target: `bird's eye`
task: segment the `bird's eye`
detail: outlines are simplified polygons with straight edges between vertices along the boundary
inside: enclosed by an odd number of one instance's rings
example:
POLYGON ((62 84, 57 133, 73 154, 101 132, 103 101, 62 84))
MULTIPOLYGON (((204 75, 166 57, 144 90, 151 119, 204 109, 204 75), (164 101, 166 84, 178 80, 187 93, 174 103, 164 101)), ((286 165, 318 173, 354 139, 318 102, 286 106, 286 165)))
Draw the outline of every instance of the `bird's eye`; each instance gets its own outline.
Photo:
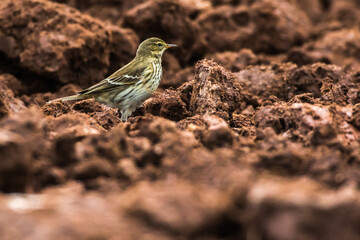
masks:
POLYGON ((164 45, 162 43, 158 43, 158 44, 156 45, 160 47, 164 45))

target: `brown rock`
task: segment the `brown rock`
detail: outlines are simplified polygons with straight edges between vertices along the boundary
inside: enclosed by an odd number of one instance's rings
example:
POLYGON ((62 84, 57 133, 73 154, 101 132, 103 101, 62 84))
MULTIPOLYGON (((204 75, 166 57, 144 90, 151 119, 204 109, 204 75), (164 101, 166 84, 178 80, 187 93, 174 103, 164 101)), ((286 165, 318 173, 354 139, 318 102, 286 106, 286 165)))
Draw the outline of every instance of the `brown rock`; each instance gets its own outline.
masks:
MULTIPOLYGON (((328 2, 320 0, 284 0, 291 4, 295 5, 299 10, 304 12, 309 16, 312 21, 316 22, 320 21, 326 16, 323 16, 327 13, 326 10, 328 10, 329 6, 326 6, 332 4, 331 2, 328 2)), ((253 4, 255 2, 265 2, 262 0, 244 0, 243 2, 249 5, 253 4)), ((280 5, 283 2, 279 2, 280 5)))
POLYGON ((187 118, 177 123, 177 126, 182 129, 192 132, 196 138, 200 140, 206 148, 212 149, 224 147, 231 147, 235 139, 236 135, 230 128, 227 122, 221 118, 215 115, 202 115, 204 116, 195 115, 195 116, 187 118))
POLYGON ((200 12, 203 12, 210 9, 212 6, 212 1, 210 0, 179 0, 179 3, 187 8, 190 12, 190 17, 193 18, 197 16, 200 12))
POLYGON ((144 0, 134 0, 130 1, 116 0, 90 0, 86 1, 78 0, 50 0, 56 2, 65 3, 71 6, 80 10, 81 11, 94 17, 102 20, 105 22, 109 22, 115 25, 118 25, 118 22, 122 20, 126 12, 130 9, 146 1, 144 0))
MULTIPOLYGON (((124 16, 128 11, 147 1, 145 0, 133 0, 129 1, 117 0, 104 0, 86 1, 86 2, 79 0, 51 0, 54 1, 61 2, 65 2, 71 6, 79 9, 92 16, 100 19, 106 22, 110 22, 115 25, 117 25, 123 21, 124 16)), ((209 9, 212 5, 210 0, 178 0, 177 2, 187 9, 188 9, 190 17, 194 17, 202 11, 209 9)))
POLYGON ((210 52, 223 51, 227 50, 236 51, 244 47, 250 48, 255 51, 262 51, 270 53, 285 51, 297 44, 305 40, 309 33, 310 27, 310 22, 307 16, 294 5, 285 0, 280 1, 268 0, 256 2, 250 6, 239 6, 235 8, 230 6, 222 6, 203 13, 197 18, 197 22, 202 28, 201 34, 208 42, 210 52))
POLYGON ((13 77, 9 75, 0 75, 0 119, 10 115, 14 113, 16 113, 25 108, 24 103, 20 100, 16 98, 15 97, 13 93, 7 86, 8 79, 13 79, 13 77))
POLYGON ((33 165, 32 176, 33 180, 32 182, 34 190, 37 192, 47 187, 50 187, 55 185, 64 184, 66 181, 67 174, 64 170, 59 168, 53 167, 51 165, 48 161, 39 161, 34 164, 33 165))
POLYGON ((217 62, 225 68, 233 72, 235 72, 239 71, 243 69, 247 66, 250 65, 254 65, 258 63, 259 62, 257 56, 249 49, 244 48, 246 49, 242 49, 238 52, 234 52, 228 51, 221 53, 217 53, 210 56, 209 58, 212 59, 217 62))
POLYGON ((346 95, 349 89, 355 87, 351 82, 351 76, 347 73, 342 70, 342 68, 334 65, 327 65, 318 63, 310 66, 304 66, 300 68, 292 70, 288 77, 287 86, 288 98, 291 98, 298 94, 305 93, 310 93, 316 98, 320 98, 319 100, 327 104, 335 102, 339 104, 344 104, 352 102, 346 95))
POLYGON ((161 38, 170 43, 175 43, 181 47, 172 50, 178 60, 182 63, 187 63, 193 57, 203 53, 203 41, 197 33, 199 31, 199 27, 189 18, 189 10, 176 1, 164 0, 155 0, 153 1, 147 1, 128 11, 125 16, 123 26, 134 29, 141 39, 145 39, 151 36, 156 36, 161 38))
MULTIPOLYGON (((108 74, 111 74, 125 65, 129 62, 135 57, 136 51, 140 42, 138 37, 133 30, 121 28, 117 27, 118 26, 107 25, 106 28, 110 33, 111 38, 110 39, 110 46, 108 46, 110 51, 109 60, 110 66, 108 70, 108 74)), ((100 77, 98 81, 102 80, 100 77)))
POLYGON ((94 100, 95 99, 90 99, 88 100, 84 100, 75 102, 72 106, 72 109, 78 112, 89 114, 96 112, 98 112, 102 110, 102 105, 94 100))
POLYGON ((296 2, 296 3, 299 7, 301 9, 306 13, 313 22, 317 22, 321 20, 324 15, 324 10, 326 10, 326 1, 316 0, 298 0, 292 1, 294 0, 289 0, 289 2, 296 2))
MULTIPOLYGON (((23 95, 19 98, 24 102, 26 106, 29 106, 36 105, 38 108, 39 106, 46 107, 45 105, 50 101, 61 97, 73 95, 82 89, 78 86, 73 84, 66 84, 57 91, 59 92, 53 93, 49 92, 43 93, 41 92, 29 95, 23 95)), ((31 87, 27 89, 31 92, 35 89, 31 87)), ((64 103, 65 105, 69 103, 64 103)))
POLYGON ((248 39, 253 31, 252 26, 249 26, 250 18, 249 14, 249 10, 246 6, 241 6, 236 8, 228 6, 221 6, 210 10, 200 14, 196 21, 199 26, 201 26, 201 36, 208 41, 208 48, 211 53, 218 51, 223 51, 227 50, 236 51, 243 47, 249 47, 245 45, 245 41, 247 37, 248 39), (233 20, 237 18, 237 22, 233 20), (231 17, 236 16, 238 17, 231 17))
MULTIPOLYGON (((281 144, 281 141, 279 145, 273 144, 273 149, 269 148, 266 152, 258 153, 259 161, 256 165, 256 167, 263 168, 272 173, 277 175, 286 176, 298 176, 303 174, 309 169, 310 163, 313 158, 310 153, 301 147, 301 145, 293 144, 286 144, 286 147, 281 144)), ((269 141, 268 139, 264 141, 269 141)))
MULTIPOLYGON (((320 125, 315 126, 315 131, 310 131, 307 136, 307 146, 311 144, 313 148, 304 147, 304 144, 292 141, 288 141, 289 136, 293 140, 304 138, 299 134, 293 134, 289 131, 282 134, 278 135, 270 128, 266 128, 262 130, 258 129, 257 136, 257 141, 256 148, 260 150, 253 155, 252 164, 259 169, 263 169, 279 176, 300 176, 305 175, 320 182, 332 187, 337 187, 357 180, 358 170, 347 164, 347 156, 341 153, 349 150, 347 146, 349 143, 340 144, 339 139, 341 135, 337 135, 333 127, 328 124, 320 125), (356 174, 343 174, 352 169, 356 174)), ((355 148, 357 143, 353 143, 355 148)), ((296 129, 294 133, 300 130, 296 129)))
POLYGON ((233 113, 232 118, 232 122, 234 126, 233 130, 242 136, 255 136, 256 130, 255 125, 253 120, 255 112, 254 108, 250 105, 249 107, 240 113, 236 112, 233 113))
POLYGON ((53 153, 54 151, 53 164, 56 166, 64 168, 65 167, 69 166, 73 166, 80 161, 80 160, 77 153, 76 152, 76 143, 80 141, 82 137, 80 136, 63 135, 56 138, 54 142, 53 153))
POLYGON ((171 120, 178 121, 187 117, 189 114, 186 104, 182 100, 180 96, 180 92, 172 90, 167 90, 161 94, 157 95, 157 96, 146 101, 144 104, 145 113, 150 113, 154 115, 160 116, 171 120))
POLYGON ((84 160, 103 159, 108 161, 113 164, 122 160, 120 159, 131 159, 137 166, 144 167, 149 164, 158 165, 161 158, 161 152, 157 152, 153 147, 151 141, 147 138, 141 135, 129 138, 123 127, 115 127, 105 134, 94 135, 90 135, 81 140, 77 139, 78 142, 74 141, 70 142, 71 138, 64 142, 69 146, 68 152, 73 152, 74 154, 70 156, 75 162, 84 161, 84 160))
MULTIPOLYGON (((245 99, 248 91, 252 95, 261 97, 260 101, 264 104, 275 97, 283 101, 312 102, 316 101, 325 104, 337 103, 342 105, 357 102, 357 93, 358 83, 355 83, 356 76, 352 76, 340 67, 333 65, 327 65, 319 63, 308 66, 297 67, 296 65, 289 63, 284 64, 277 64, 266 66, 250 66, 234 74, 244 90, 243 93, 245 99)), ((246 100, 254 106, 254 103, 249 102, 250 99, 246 100)))
POLYGON ((241 94, 241 88, 234 76, 223 68, 212 61, 207 60, 203 60, 198 62, 195 68, 196 74, 195 82, 192 93, 190 105, 190 111, 194 114, 216 114, 228 121, 233 111, 240 107, 242 99, 241 94))
POLYGON ((122 30, 118 28, 107 28, 102 23, 67 6, 43 0, 10 1, 6 0, 1 2, 0 7, 0 38, 11 39, 13 44, 10 45, 10 49, 3 51, 10 58, 15 58, 19 59, 20 66, 36 74, 44 76, 53 81, 63 83, 75 82, 84 87, 86 87, 102 79, 105 75, 109 66, 110 55, 114 54, 117 56, 122 56, 118 64, 123 63, 127 63, 133 56, 138 43, 134 33, 130 39, 128 30, 122 30), (120 40, 123 41, 122 45, 116 42, 120 40), (110 49, 115 46, 118 49, 110 49))
POLYGON ((311 25, 308 17, 293 4, 287 1, 269 0, 264 0, 251 6, 251 14, 256 25, 256 34, 249 40, 254 42, 251 48, 255 50, 269 52, 276 51, 286 51, 292 46, 301 43, 308 36, 311 25))
POLYGON ((71 106, 68 102, 64 102, 60 100, 54 102, 48 103, 42 107, 42 110, 46 115, 51 116, 58 117, 66 113, 71 112, 77 112, 86 114, 92 118, 101 126, 105 129, 108 130, 116 125, 121 122, 116 109, 111 108, 101 104, 92 99, 84 100, 76 102, 71 106))
POLYGON ((309 137, 309 143, 312 145, 317 146, 323 144, 331 145, 334 140, 336 141, 337 135, 335 129, 329 124, 324 124, 326 125, 316 126, 312 132, 309 137))
POLYGON ((176 123, 172 121, 159 117, 155 117, 150 115, 146 115, 146 116, 138 118, 130 127, 129 132, 130 136, 135 137, 142 136, 146 137, 153 143, 157 143, 161 141, 165 143, 167 147, 171 148, 175 148, 185 146, 189 147, 190 146, 197 146, 197 142, 189 132, 185 132, 181 131, 176 127, 176 123), (178 146, 174 143, 178 142, 179 144, 178 146), (167 143, 166 140, 170 140, 167 143))
POLYGON ((177 88, 181 86, 183 84, 192 80, 193 80, 194 74, 194 68, 192 67, 187 67, 179 70, 174 73, 166 74, 164 72, 163 78, 160 84, 160 87, 165 88, 174 87, 172 88, 177 88))
POLYGON ((356 104, 353 108, 351 119, 350 121, 352 125, 356 127, 359 131, 360 129, 360 104, 356 104))
POLYGON ((277 65, 263 66, 265 65, 257 66, 250 66, 234 74, 237 78, 238 81, 244 89, 248 90, 252 95, 258 96, 262 98, 269 98, 274 95, 280 99, 288 99, 284 94, 284 90, 287 86, 286 80, 290 70, 297 68, 292 64, 285 64, 283 65, 277 65))
POLYGON ((234 138, 233 133, 228 125, 224 120, 217 116, 205 115, 204 118, 205 123, 208 127, 207 131, 204 132, 202 140, 205 146, 211 149, 217 148, 220 147, 224 147, 231 148, 232 145, 234 141, 234 138))
POLYGON ((305 235, 307 239, 318 239, 318 235, 330 240, 341 238, 346 235, 348 239, 357 239, 356 226, 351 223, 358 220, 358 194, 353 186, 344 187, 336 191, 325 188, 324 186, 305 178, 297 179, 283 179, 265 177, 253 186, 249 192, 247 201, 253 210, 253 221, 255 229, 251 231, 256 237, 259 231, 271 239, 290 239, 305 235), (351 219, 349 224, 342 228, 344 219, 351 219), (316 233, 309 229, 303 229, 304 225, 307 225, 314 229, 317 229, 316 233), (335 220, 330 217, 334 215, 338 216, 335 220))
POLYGON ((121 180, 126 180, 130 182, 134 182, 141 178, 141 174, 140 170, 136 167, 135 162, 133 159, 129 158, 125 158, 120 160, 119 160, 116 167, 116 176, 121 180))
POLYGON ((263 129, 267 127, 273 128, 276 133, 280 133, 290 138, 301 139, 305 142, 310 137, 310 144, 317 145, 322 144, 340 148, 347 145, 355 144, 359 136, 353 128, 347 124, 348 116, 351 116, 352 108, 350 107, 333 107, 324 105, 301 103, 296 103, 289 105, 283 103, 279 103, 272 106, 261 107, 256 113, 254 118, 255 124, 259 129, 263 129), (340 128, 336 126, 343 126, 340 128))
POLYGON ((0 122, 0 130, 1 128, 0 139, 0 187, 1 191, 8 192, 23 192, 31 190, 31 174, 34 162, 39 159, 43 158, 46 154, 49 147, 43 139, 44 137, 42 129, 44 123, 41 119, 41 114, 37 109, 32 108, 30 109, 24 110, 5 119, 0 122))
MULTIPOLYGON (((3 213, 7 216, 8 221, 17 223, 20 229, 16 230, 17 228, 11 223, 6 231, 1 233, 1 238, 19 239, 26 236, 29 238, 37 238, 38 233, 47 239, 60 239, 69 238, 73 239, 100 238, 111 238, 118 239, 118 236, 125 236, 125 233, 129 231, 129 227, 118 223, 125 221, 125 217, 119 215, 119 207, 116 200, 110 200, 111 197, 105 199, 103 194, 97 193, 84 194, 84 188, 79 184, 72 182, 61 188, 56 188, 50 189, 40 194, 33 194, 25 195, 21 194, 1 196, 1 202, 6 208, 3 213), (39 212, 45 213, 47 221, 41 221, 41 223, 36 221, 39 212), (26 226, 32 229, 31 233, 25 232, 26 226), (61 226, 69 230, 68 232, 60 231, 61 226), (18 218, 19 213, 22 217, 18 218), (42 231, 47 228, 46 232, 42 231)), ((5 218, 1 217, 0 222, 1 226, 6 223, 5 218)))
POLYGON ((310 42, 299 48, 295 48, 289 52, 287 60, 295 63, 301 65, 307 64, 311 64, 317 62, 332 63, 343 67, 349 69, 356 71, 360 71, 360 63, 358 59, 358 52, 360 48, 360 32, 358 28, 352 28, 348 29, 343 29, 335 31, 331 31, 324 33, 324 35, 314 41, 310 42))
POLYGON ((79 164, 73 169, 72 173, 74 178, 79 180, 86 181, 92 179, 97 178, 101 176, 109 177, 113 175, 114 175, 114 170, 113 168, 108 161, 97 159, 95 160, 85 161, 79 164))
POLYGON ((126 134, 123 128, 115 128, 105 134, 88 136, 75 147, 82 150, 78 151, 77 154, 78 159, 91 159, 95 156, 106 159, 111 162, 115 162, 122 157, 127 157, 130 150, 128 141, 126 137, 126 134))
POLYGON ((17 96, 18 96, 25 91, 25 87, 23 83, 18 79, 12 75, 10 74, 5 73, 0 75, 0 82, 1 84, 6 86, 17 96))
POLYGON ((203 133, 204 131, 207 127, 204 120, 203 116, 199 115, 194 115, 196 116, 189 117, 178 122, 177 123, 177 127, 181 129, 186 130, 193 133, 193 134, 197 140, 201 140, 203 136, 203 133))
POLYGON ((331 1, 328 5, 328 11, 327 15, 328 21, 333 21, 337 23, 343 28, 347 28, 350 26, 357 26, 360 20, 359 15, 359 2, 355 0, 340 0, 336 1, 331 1))
POLYGON ((66 102, 60 101, 56 101, 45 105, 42 107, 42 110, 44 114, 49 116, 58 117, 64 114, 69 112, 71 109, 70 104, 66 102))
POLYGON ((134 218, 151 226, 156 226, 159 228, 189 236, 206 227, 209 221, 215 222, 222 217, 221 215, 225 212, 224 208, 228 199, 218 191, 200 191, 193 185, 178 182, 176 185, 168 184, 159 184, 151 185, 144 183, 138 186, 125 194, 123 204, 127 213, 134 218), (144 195, 148 198, 140 197, 144 195))
POLYGON ((100 126, 97 123, 94 119, 90 118, 85 114, 74 112, 76 113, 70 113, 63 115, 59 117, 46 117, 45 120, 46 124, 45 129, 46 136, 50 139, 55 139, 58 137, 68 135, 78 137, 84 136, 101 133, 106 131, 100 126))

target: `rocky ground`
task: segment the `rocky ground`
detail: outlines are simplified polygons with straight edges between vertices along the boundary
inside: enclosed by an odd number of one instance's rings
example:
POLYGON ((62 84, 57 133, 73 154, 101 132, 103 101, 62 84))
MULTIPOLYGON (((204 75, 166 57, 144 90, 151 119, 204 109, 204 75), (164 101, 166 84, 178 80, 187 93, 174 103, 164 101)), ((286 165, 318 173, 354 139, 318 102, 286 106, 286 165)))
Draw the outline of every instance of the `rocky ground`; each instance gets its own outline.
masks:
POLYGON ((115 240, 137 239, 256 240, 360 240, 360 5, 358 0, 148 0, 57 0, 0 0, 0 239, 115 240), (139 42, 154 35, 181 47, 165 52, 163 62, 164 73, 160 89, 124 124, 115 110, 90 100, 71 102, 57 101, 46 105, 47 100, 72 94, 97 82, 132 59, 139 42))

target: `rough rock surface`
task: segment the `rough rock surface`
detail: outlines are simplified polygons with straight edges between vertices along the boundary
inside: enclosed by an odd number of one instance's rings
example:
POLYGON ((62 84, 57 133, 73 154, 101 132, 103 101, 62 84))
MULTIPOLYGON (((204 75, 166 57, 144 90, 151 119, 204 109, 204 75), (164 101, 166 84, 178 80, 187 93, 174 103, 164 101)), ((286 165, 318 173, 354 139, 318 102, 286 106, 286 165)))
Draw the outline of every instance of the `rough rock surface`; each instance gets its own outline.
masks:
POLYGON ((323 1, 277 0, 180 0, 176 1, 160 0, 91 0, 87 1, 73 0, 20 0, 0 2, 0 239, 58 239, 62 240, 117 239, 247 240, 262 239, 286 240, 303 239, 350 240, 359 239, 360 203, 360 82, 358 34, 359 2, 355 0, 323 1), (125 122, 121 122, 118 112, 91 99, 74 102, 57 101, 47 104, 49 100, 73 94, 108 74, 131 59, 140 40, 156 35, 181 47, 164 53, 163 61, 164 74, 159 90, 125 122))
POLYGON ((35 74, 44 76, 48 81, 52 80, 49 85, 57 82, 64 83, 72 82, 84 86, 95 83, 104 77, 110 65, 110 58, 114 55, 119 65, 127 63, 132 57, 138 43, 137 37, 131 31, 114 27, 108 27, 99 21, 81 13, 74 9, 66 6, 44 0, 9 1, 5 0, 0 2, 0 28, 1 50, 9 59, 14 59, 19 63, 19 67, 27 70, 35 74), (118 60, 120 55, 122 61, 118 60), (121 45, 117 43, 121 40, 121 45))
POLYGON ((177 58, 183 63, 190 61, 199 54, 203 54, 204 43, 197 33, 201 28, 189 18, 189 10, 177 1, 163 0, 154 0, 152 1, 147 1, 129 10, 126 14, 124 18, 123 26, 134 29, 139 35, 141 39, 145 39, 150 36, 157 36, 161 38, 166 38, 166 41, 170 43, 174 43, 182 47, 174 50, 177 58))
POLYGON ((242 99, 241 94, 241 89, 240 85, 232 74, 225 71, 226 70, 214 62, 206 60, 198 62, 195 68, 196 73, 196 77, 191 96, 190 109, 194 114, 216 114, 226 119, 229 119, 229 117, 236 109, 240 108, 242 99))
POLYGON ((320 38, 316 40, 306 44, 300 48, 296 48, 289 52, 288 56, 288 60, 292 61, 300 65, 309 64, 316 62, 320 62, 331 63, 351 69, 356 71, 360 71, 360 63, 358 59, 360 48, 359 39, 360 41, 360 32, 358 28, 352 28, 348 29, 342 29, 335 31, 326 33, 320 38))
POLYGON ((222 6, 203 13, 198 17, 197 22, 201 27, 202 36, 208 41, 209 47, 209 51, 214 52, 228 50, 236 50, 245 47, 251 48, 256 51, 262 51, 271 53, 281 51, 286 51, 291 47, 302 42, 308 36, 310 27, 310 22, 307 16, 294 5, 284 0, 279 1, 269 0, 264 0, 253 4, 249 6, 240 6, 236 7, 228 6, 222 6))
POLYGON ((25 107, 23 102, 15 97, 13 91, 8 87, 13 87, 16 92, 16 88, 18 85, 18 80, 12 76, 7 74, 2 74, 4 75, 0 75, 0 119, 4 117, 8 116, 13 113, 19 111, 25 107))

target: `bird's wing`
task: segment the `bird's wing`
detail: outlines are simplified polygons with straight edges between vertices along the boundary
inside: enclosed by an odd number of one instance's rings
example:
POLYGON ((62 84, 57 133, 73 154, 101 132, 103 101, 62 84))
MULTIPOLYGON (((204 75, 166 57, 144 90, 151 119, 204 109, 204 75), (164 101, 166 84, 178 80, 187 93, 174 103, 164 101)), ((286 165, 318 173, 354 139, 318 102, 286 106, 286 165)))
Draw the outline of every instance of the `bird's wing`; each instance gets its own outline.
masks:
POLYGON ((100 92, 109 91, 122 86, 125 87, 134 84, 134 85, 139 84, 143 81, 144 77, 144 73, 147 67, 140 63, 134 59, 134 60, 100 82, 82 91, 78 92, 78 94, 95 94, 100 92))

